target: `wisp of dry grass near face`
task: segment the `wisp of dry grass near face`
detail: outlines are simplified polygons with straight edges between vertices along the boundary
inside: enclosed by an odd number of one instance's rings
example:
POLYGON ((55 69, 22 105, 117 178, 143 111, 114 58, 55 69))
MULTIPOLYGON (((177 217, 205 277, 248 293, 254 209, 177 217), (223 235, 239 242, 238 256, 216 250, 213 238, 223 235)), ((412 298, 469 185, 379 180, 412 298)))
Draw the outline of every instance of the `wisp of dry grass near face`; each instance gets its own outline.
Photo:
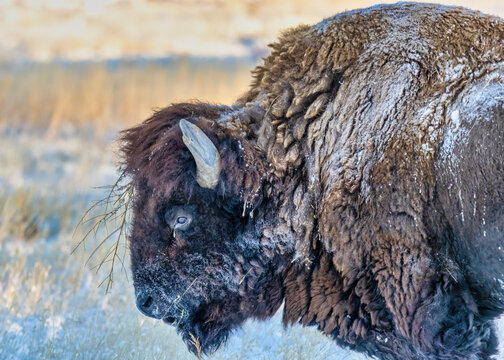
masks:
POLYGON ((125 262, 126 250, 127 246, 123 246, 121 252, 120 247, 121 242, 126 243, 126 238, 128 230, 129 211, 134 190, 132 184, 128 180, 125 173, 121 172, 117 180, 113 185, 102 187, 108 191, 106 197, 93 203, 85 213, 77 225, 76 230, 79 226, 88 224, 90 228, 84 234, 72 251, 72 255, 79 247, 84 246, 89 237, 93 237, 93 241, 99 239, 97 244, 90 254, 86 262, 86 266, 100 250, 103 246, 108 246, 105 252, 94 267, 97 274, 105 264, 109 264, 109 268, 107 276, 99 285, 106 284, 106 294, 111 288, 113 283, 114 269, 116 262, 120 262, 122 270, 126 271, 125 262), (112 245, 107 244, 108 240, 112 240, 112 245), (98 238, 98 234, 102 234, 101 238, 98 238))

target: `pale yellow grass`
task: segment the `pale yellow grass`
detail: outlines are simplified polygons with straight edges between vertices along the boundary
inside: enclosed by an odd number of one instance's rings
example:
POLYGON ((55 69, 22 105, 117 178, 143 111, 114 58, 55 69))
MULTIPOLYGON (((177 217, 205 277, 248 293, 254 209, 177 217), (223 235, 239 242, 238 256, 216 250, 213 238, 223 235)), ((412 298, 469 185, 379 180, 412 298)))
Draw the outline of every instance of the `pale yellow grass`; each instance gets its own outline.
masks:
POLYGON ((246 91, 251 79, 250 71, 254 64, 245 60, 235 60, 205 61, 188 58, 180 58, 169 61, 132 61, 92 63, 62 63, 19 65, 5 65, 0 68, 0 125, 19 126, 33 125, 48 129, 49 136, 62 126, 70 125, 93 128, 99 131, 114 124, 124 126, 141 122, 151 115, 154 109, 168 105, 174 102, 198 99, 204 101, 215 103, 231 104, 242 93, 246 91))

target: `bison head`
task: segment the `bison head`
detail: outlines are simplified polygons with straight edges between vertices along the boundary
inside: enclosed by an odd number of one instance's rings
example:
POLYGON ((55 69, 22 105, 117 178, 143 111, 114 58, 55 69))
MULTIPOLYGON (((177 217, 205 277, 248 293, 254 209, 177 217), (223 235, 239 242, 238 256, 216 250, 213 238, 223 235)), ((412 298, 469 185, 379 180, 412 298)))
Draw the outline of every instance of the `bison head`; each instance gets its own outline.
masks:
POLYGON ((267 177, 263 161, 246 139, 234 136, 216 120, 224 113, 229 112, 229 108, 200 104, 178 104, 159 111, 144 123, 123 133, 124 170, 132 177, 135 193, 132 227, 129 239, 132 269, 137 305, 142 313, 175 326, 191 350, 196 350, 191 343, 191 336, 197 338, 204 352, 215 350, 226 338, 230 331, 249 317, 264 318, 272 315, 279 307, 283 298, 281 280, 281 274, 292 252, 285 238, 266 236, 262 230, 272 226, 270 213, 261 193, 267 177), (260 205, 260 214, 253 214, 260 205))

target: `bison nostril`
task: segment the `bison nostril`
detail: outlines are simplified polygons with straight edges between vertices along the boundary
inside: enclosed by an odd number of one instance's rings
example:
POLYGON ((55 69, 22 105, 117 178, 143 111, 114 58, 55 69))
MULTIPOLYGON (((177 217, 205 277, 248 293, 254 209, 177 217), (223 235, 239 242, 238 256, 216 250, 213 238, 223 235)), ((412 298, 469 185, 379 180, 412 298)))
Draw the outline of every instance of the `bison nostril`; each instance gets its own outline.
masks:
POLYGON ((150 296, 146 296, 142 297, 138 297, 137 300, 137 306, 141 313, 147 316, 155 318, 159 318, 153 313, 154 303, 154 299, 150 296))
POLYGON ((165 316, 163 319, 164 322, 168 324, 173 324, 175 321, 177 319, 171 316, 165 316))
POLYGON ((152 304, 153 300, 151 296, 148 296, 147 298, 143 300, 142 308, 146 309, 150 308, 150 307, 152 304))

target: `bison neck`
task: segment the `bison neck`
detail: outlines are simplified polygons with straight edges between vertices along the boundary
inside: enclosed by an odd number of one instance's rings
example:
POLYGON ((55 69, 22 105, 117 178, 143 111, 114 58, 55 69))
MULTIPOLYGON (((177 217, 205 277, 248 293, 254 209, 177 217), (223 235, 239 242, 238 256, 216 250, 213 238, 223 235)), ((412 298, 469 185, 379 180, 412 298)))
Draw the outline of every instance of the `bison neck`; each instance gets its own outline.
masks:
POLYGON ((386 309, 383 298, 379 295, 375 281, 363 274, 352 274, 352 278, 359 280, 351 282, 334 268, 332 255, 320 249, 316 256, 312 256, 313 262, 308 264, 299 262, 292 265, 284 274, 284 289, 285 301, 283 317, 284 326, 299 322, 303 325, 315 325, 327 335, 331 335, 341 344, 357 350, 375 353, 378 348, 389 347, 387 343, 389 338, 395 337, 393 333, 392 316, 386 309))

